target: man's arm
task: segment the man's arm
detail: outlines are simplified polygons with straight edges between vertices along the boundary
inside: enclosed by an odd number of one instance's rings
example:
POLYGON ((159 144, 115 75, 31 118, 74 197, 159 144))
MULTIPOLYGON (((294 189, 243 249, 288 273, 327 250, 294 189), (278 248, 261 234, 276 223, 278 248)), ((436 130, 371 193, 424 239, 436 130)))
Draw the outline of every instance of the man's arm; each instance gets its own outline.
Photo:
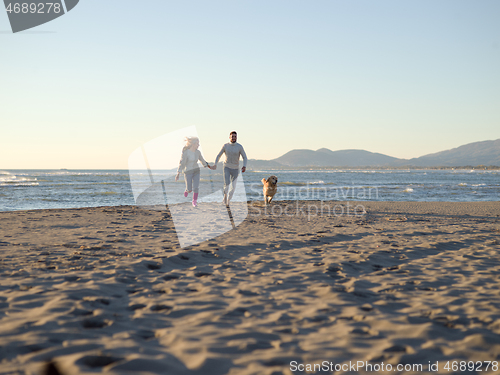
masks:
POLYGON ((220 158, 225 151, 225 146, 224 144, 221 150, 217 156, 216 157, 214 164, 214 170, 217 166, 217 164, 220 158))
POLYGON ((240 153, 243 158, 243 163, 242 172, 243 174, 246 170, 247 158, 247 156, 244 150, 243 146, 241 146, 241 148, 240 153))

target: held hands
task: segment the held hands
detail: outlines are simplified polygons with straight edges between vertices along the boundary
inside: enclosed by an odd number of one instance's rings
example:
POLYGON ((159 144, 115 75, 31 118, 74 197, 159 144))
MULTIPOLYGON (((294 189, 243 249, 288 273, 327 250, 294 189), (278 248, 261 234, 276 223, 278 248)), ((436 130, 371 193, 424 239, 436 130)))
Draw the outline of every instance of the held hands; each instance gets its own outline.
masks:
POLYGON ((210 166, 208 167, 212 170, 216 170, 217 166, 215 163, 211 168, 210 166))

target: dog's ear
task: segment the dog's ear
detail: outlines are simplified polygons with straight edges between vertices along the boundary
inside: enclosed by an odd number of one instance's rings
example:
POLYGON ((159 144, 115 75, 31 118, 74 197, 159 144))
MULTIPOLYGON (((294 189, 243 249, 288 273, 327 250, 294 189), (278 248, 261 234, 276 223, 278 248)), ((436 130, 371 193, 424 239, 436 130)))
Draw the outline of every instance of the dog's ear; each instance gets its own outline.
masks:
POLYGON ((266 179, 264 178, 260 181, 264 184, 266 183, 266 179))

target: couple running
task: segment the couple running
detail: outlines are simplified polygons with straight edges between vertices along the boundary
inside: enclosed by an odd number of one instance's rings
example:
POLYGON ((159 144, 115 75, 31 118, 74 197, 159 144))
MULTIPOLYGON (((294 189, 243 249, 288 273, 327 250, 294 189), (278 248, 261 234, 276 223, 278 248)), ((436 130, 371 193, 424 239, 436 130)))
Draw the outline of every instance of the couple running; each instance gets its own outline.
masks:
POLYGON ((183 196, 187 197, 189 193, 193 192, 193 196, 192 203, 193 207, 197 207, 197 202, 199 190, 200 174, 200 169, 198 166, 198 160, 205 167, 216 170, 219 159, 225 153, 225 160, 223 164, 224 188, 224 194, 223 203, 228 207, 236 187, 236 181, 239 174, 239 159, 241 154, 243 161, 243 166, 240 172, 244 173, 246 169, 247 157, 242 145, 236 142, 237 138, 237 133, 233 130, 229 136, 230 143, 225 143, 216 158, 213 167, 206 162, 198 149, 200 143, 198 137, 186 137, 186 145, 183 149, 181 158, 175 179, 175 181, 178 181, 180 173, 184 172, 185 177, 186 189, 183 196))

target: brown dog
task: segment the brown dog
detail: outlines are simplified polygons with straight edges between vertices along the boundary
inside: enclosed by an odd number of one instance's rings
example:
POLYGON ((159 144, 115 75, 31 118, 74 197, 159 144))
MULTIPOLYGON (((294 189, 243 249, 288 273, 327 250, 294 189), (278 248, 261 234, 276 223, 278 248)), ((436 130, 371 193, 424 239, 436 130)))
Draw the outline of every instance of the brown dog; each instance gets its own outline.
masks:
POLYGON ((277 191, 277 186, 278 178, 273 175, 266 179, 262 178, 262 183, 264 184, 263 191, 265 202, 266 205, 271 202, 273 198, 277 191))

